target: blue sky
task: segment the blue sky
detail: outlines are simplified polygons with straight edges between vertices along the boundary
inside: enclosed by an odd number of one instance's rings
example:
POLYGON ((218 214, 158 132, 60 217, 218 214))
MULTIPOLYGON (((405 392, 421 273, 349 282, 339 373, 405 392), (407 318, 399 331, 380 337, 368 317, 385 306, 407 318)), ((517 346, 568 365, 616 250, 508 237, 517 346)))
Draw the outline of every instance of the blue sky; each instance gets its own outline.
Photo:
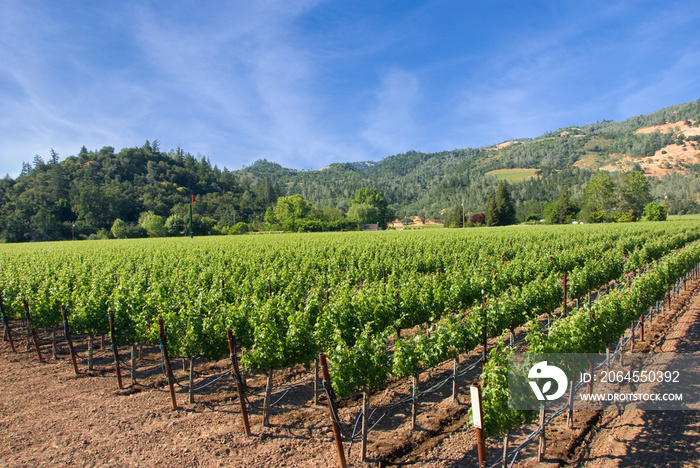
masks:
POLYGON ((140 146, 147 140, 158 140, 162 151, 178 147, 233 170, 263 158, 297 169, 317 169, 333 162, 374 160, 410 150, 429 152, 490 145, 515 138, 535 137, 557 128, 625 118, 700 98, 700 10, 689 1, 476 1, 460 0, 412 1, 324 1, 310 0, 202 2, 186 1, 97 2, 22 0, 0 0, 0 174, 18 175, 22 161, 31 161, 36 153, 48 160, 51 147, 63 157, 77 154, 83 145, 91 150, 140 146))

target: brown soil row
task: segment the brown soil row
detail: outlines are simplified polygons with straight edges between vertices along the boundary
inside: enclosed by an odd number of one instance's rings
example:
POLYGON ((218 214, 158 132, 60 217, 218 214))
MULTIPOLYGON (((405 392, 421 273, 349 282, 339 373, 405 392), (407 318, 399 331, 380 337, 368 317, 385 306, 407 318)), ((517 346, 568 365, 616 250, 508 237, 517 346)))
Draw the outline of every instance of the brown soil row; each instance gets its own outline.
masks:
MULTIPOLYGON (((139 361, 136 376, 137 384, 118 392, 110 348, 96 351, 95 371, 85 372, 86 338, 76 340, 81 375, 75 376, 63 343, 57 359, 51 359, 49 335, 42 333, 42 351, 48 361, 39 364, 34 350, 25 351, 24 331, 18 323, 16 332, 18 353, 11 353, 7 342, 0 343, 0 432, 4 443, 0 444, 0 466, 201 466, 264 467, 338 466, 327 407, 322 400, 319 406, 313 404, 313 372, 300 366, 275 373, 275 386, 300 383, 272 399, 282 398, 271 412, 271 427, 263 427, 261 409, 265 380, 263 376, 247 376, 252 391, 250 411, 253 437, 245 438, 233 380, 228 375, 198 393, 194 404, 187 403, 187 389, 176 386, 179 410, 171 411, 161 368, 158 348, 147 348, 144 359, 139 361)), ((347 458, 350 466, 375 466, 380 465, 442 467, 476 466, 475 436, 467 423, 468 384, 478 376, 479 368, 458 380, 458 403, 451 402, 451 381, 429 395, 420 395, 418 430, 410 431, 411 404, 404 404, 389 410, 369 437, 369 463, 360 462, 357 442, 347 458)), ((546 467, 585 460, 587 442, 607 420, 594 413, 576 412, 576 430, 566 429, 564 424, 555 424, 550 428, 546 467)), ((690 299, 688 291, 646 331, 649 339, 659 341, 690 299)), ((395 381, 386 390, 372 395, 370 403, 374 407, 398 401, 410 394, 410 381, 395 381)), ((452 363, 421 373, 421 389, 452 376, 452 363)), ((349 431, 360 408, 359 397, 342 401, 339 416, 349 431)), ((226 359, 215 363, 197 362, 198 380, 230 369, 226 359)), ((487 443, 494 460, 500 452, 500 440, 491 437, 487 443)), ((175 361, 176 378, 186 386, 186 375, 179 361, 175 361)), ((519 466, 531 466, 533 444, 524 453, 519 466)), ((462 358, 461 367, 477 359, 478 350, 462 358)), ((513 434, 515 442, 532 430, 526 426, 513 434)), ((648 343, 634 348, 639 352, 653 345, 648 343)), ((124 382, 129 385, 129 373, 124 371, 124 382)), ((120 351, 128 359, 127 348, 120 351)), ((693 296, 700 308, 700 297, 693 296)))

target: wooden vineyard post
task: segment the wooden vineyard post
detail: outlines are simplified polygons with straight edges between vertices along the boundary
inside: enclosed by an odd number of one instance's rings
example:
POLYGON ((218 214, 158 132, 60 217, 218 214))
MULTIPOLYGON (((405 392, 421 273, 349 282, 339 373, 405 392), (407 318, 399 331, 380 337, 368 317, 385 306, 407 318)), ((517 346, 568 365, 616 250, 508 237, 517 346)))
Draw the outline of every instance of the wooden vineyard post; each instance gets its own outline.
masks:
POLYGON ((411 409, 412 407, 411 422, 411 429, 413 432, 416 428, 417 411, 418 411, 417 407, 418 401, 418 394, 419 374, 417 373, 412 376, 412 404, 411 409))
POLYGON ((190 356, 189 361, 189 401, 190 405, 195 403, 194 394, 194 358, 190 356))
POLYGON ((44 362, 40 349, 38 337, 35 328, 33 328, 31 320, 31 315, 29 309, 28 301, 25 299, 23 299, 23 303, 28 329, 31 335, 32 339, 34 343, 38 358, 40 362, 44 362))
POLYGON ((55 361, 57 358, 57 353, 56 334, 56 327, 52 327, 52 357, 55 361))
POLYGON ((269 420, 270 404, 272 387, 273 373, 273 367, 268 370, 266 390, 263 406, 263 426, 269 427, 269 420))
POLYGON ((26 320, 26 308, 25 310, 26 330, 26 343, 25 352, 29 352, 30 350, 31 343, 32 339, 31 332, 31 325, 30 320, 26 320))
POLYGON ((508 465, 507 460, 508 453, 509 447, 509 438, 510 430, 506 430, 504 435, 503 442, 503 446, 502 465, 501 463, 502 468, 507 468, 508 465))
POLYGON ((232 363, 235 382, 237 387, 238 395, 245 432, 247 436, 251 436, 251 432, 249 423, 245 397, 245 387, 242 380, 237 358, 236 353, 236 344, 231 329, 227 329, 227 335, 230 353, 230 358, 232 363))
POLYGON ((118 353, 118 347, 115 339, 114 312, 109 309, 108 313, 110 333, 111 348, 112 348, 117 377, 118 387, 119 390, 123 390, 123 387, 121 375, 121 371, 118 353))
POLYGON ((628 352, 634 352, 635 338, 635 321, 632 321, 629 328, 630 332, 630 341, 629 339, 630 345, 630 351, 628 352))
MULTIPOLYGON (((319 396, 319 390, 318 386, 319 380, 319 360, 314 360, 314 405, 318 405, 319 401, 318 394, 319 396)), ((327 308, 329 301, 329 292, 327 289, 325 292, 325 303, 327 308)))
POLYGON ((67 315, 67 311, 65 305, 61 305, 61 311, 63 319, 64 331, 65 338, 68 346, 74 370, 75 375, 79 375, 79 371, 75 351, 73 346, 71 334, 69 329, 67 315))
POLYGON ((485 432, 483 426, 483 417, 481 393, 481 387, 479 383, 475 381, 470 388, 472 410, 473 424, 475 428, 477 443, 478 458, 479 466, 482 467, 486 466, 487 459, 486 448, 486 441, 485 432))
POLYGON ((620 366, 624 366, 624 350, 622 347, 622 337, 620 337, 618 343, 619 343, 618 346, 620 350, 619 355, 620 356, 619 359, 620 366))
POLYGON ((640 329, 640 335, 639 339, 641 343, 642 342, 645 341, 644 332, 644 316, 643 312, 639 319, 640 329))
POLYGON ((570 384, 568 403, 567 420, 567 427, 573 430, 574 424, 574 384, 573 380, 570 384))
POLYGON ((88 339, 88 371, 92 371, 93 369, 93 336, 89 334, 88 339))
POLYGON ((544 425, 545 419, 545 410, 542 406, 539 413, 539 420, 540 430, 538 446, 538 462, 542 462, 546 448, 546 426, 544 425))
POLYGON ((317 360, 314 360, 314 406, 318 405, 318 400, 319 392, 318 394, 319 370, 319 365, 317 360))
POLYGON ((566 269, 563 273, 563 301, 562 312, 562 316, 565 317, 567 316, 567 289, 568 283, 567 273, 566 269))
POLYGON ((131 347, 130 371, 130 375, 131 385, 135 385, 136 381, 135 379, 136 357, 136 346, 134 343, 131 347))
POLYGON ((330 380, 330 374, 325 353, 320 353, 319 356, 320 365, 323 379, 323 384, 326 391, 328 404, 331 415, 332 425, 340 466, 341 468, 345 468, 347 467, 339 423, 335 415, 334 403, 331 398, 331 393, 330 389, 331 385, 330 380))
POLYGON ((166 380, 169 386, 172 408, 173 410, 177 410, 177 403, 174 386, 174 379, 167 350, 167 340, 164 327, 164 323, 162 317, 158 317, 159 333, 159 337, 166 374, 166 380))
POLYGON ((363 462, 366 461, 367 444, 367 438, 369 427, 369 389, 365 388, 363 392, 362 422, 362 432, 361 455, 361 459, 363 462))
POLYGON ((2 297, 0 294, 0 312, 4 327, 4 332, 8 339, 13 352, 16 352, 13 339, 11 330, 5 314, 4 306, 2 297))
POLYGON ((458 359, 456 356, 453 360, 453 367, 452 398, 452 402, 455 403, 457 402, 457 377, 458 359))
POLYGON ((486 299, 485 300, 484 289, 481 290, 482 296, 482 349, 482 373, 485 372, 485 367, 487 359, 487 348, 488 344, 487 325, 487 315, 485 307, 486 299))

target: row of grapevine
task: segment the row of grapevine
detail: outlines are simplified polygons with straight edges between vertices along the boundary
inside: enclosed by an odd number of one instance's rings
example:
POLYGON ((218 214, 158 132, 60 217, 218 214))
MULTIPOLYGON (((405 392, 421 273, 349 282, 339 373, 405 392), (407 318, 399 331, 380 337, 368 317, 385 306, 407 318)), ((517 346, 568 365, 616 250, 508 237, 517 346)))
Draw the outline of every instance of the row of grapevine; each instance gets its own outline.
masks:
MULTIPOLYGON (((625 284, 596 301, 591 306, 587 305, 555 321, 548 331, 542 330, 535 321, 530 323, 530 331, 527 337, 529 353, 603 353, 607 346, 623 334, 630 324, 647 313, 654 303, 664 298, 672 289, 677 281, 700 264, 700 242, 694 242, 680 250, 664 257, 650 269, 632 280, 629 287, 625 284)), ((487 365, 483 376, 484 386, 483 395, 486 432, 490 434, 498 433, 532 420, 537 412, 512 410, 508 408, 507 362, 513 351, 501 343, 491 354, 491 359, 487 365)))
POLYGON ((259 371, 311 362, 320 350, 327 352, 335 368, 333 384, 339 395, 384 384, 388 375, 402 376, 473 347, 479 337, 483 318, 467 311, 477 309, 483 290, 487 298, 486 319, 490 335, 521 324, 534 314, 551 311, 561 299, 560 272, 570 271, 575 295, 618 276, 625 257, 641 262, 700 237, 700 229, 693 223, 678 223, 524 229, 516 227, 495 230, 321 234, 238 238, 143 240, 0 246, 0 286, 11 316, 22 317, 22 299, 29 302, 36 327, 51 328, 61 324, 60 305, 68 307, 70 327, 78 334, 99 335, 108 333, 107 310, 115 312, 116 339, 119 343, 158 342, 157 317, 163 317, 172 355, 217 359, 227 353, 226 328, 232 329, 244 351, 244 366, 259 371), (428 333, 400 339, 396 333, 422 324, 428 333), (386 349, 389 340, 397 342, 393 357, 386 349))

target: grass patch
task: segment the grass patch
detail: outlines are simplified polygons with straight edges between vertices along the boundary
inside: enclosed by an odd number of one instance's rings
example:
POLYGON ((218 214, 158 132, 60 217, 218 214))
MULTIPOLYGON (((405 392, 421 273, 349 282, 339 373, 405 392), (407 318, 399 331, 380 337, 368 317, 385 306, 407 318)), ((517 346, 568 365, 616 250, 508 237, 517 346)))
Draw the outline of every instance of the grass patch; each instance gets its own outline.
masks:
POLYGON ((500 181, 505 181, 511 183, 515 183, 530 179, 534 177, 538 169, 515 168, 513 169, 503 169, 493 170, 486 173, 486 175, 493 176, 497 177, 500 181))

